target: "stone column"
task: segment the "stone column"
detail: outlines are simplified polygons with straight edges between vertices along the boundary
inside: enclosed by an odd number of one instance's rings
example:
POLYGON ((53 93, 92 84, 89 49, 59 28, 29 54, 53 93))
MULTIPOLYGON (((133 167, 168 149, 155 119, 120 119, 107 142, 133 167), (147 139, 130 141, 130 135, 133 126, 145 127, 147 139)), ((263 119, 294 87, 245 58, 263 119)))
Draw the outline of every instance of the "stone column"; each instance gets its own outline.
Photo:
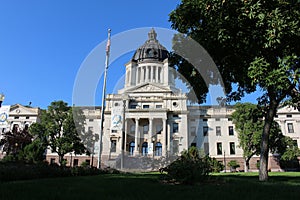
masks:
POLYGON ((139 118, 135 118, 135 144, 134 151, 134 155, 137 155, 138 153, 138 139, 139 125, 139 118))
POLYGON ((149 82, 148 77, 149 79, 149 70, 148 66, 144 66, 146 67, 146 75, 145 82, 149 82))
POLYGON ((163 135, 162 148, 162 155, 164 155, 164 157, 167 153, 167 144, 169 147, 169 137, 167 136, 166 129, 166 119, 163 118, 162 120, 163 124, 162 135, 163 135))
POLYGON ((171 138, 170 134, 171 136, 170 132, 171 130, 170 123, 168 123, 167 126, 168 126, 167 135, 167 150, 169 154, 170 152, 171 142, 171 138))
POLYGON ((150 66, 150 82, 153 82, 153 66, 150 66))
POLYGON ((158 82, 158 65, 156 68, 156 78, 155 76, 156 80, 155 82, 158 82))
POLYGON ((139 82, 139 72, 140 68, 138 67, 136 67, 136 84, 140 83, 139 82))
POLYGON ((126 118, 125 118, 124 122, 125 124, 124 128, 125 126, 124 130, 125 129, 124 146, 124 150, 126 156, 127 148, 126 150, 127 143, 127 139, 128 127, 128 123, 126 122, 128 122, 126 118))
MULTIPOLYGON (((149 118, 149 126, 148 141, 148 148, 152 142, 153 128, 153 118, 149 118)), ((153 151, 152 152, 148 152, 149 154, 153 154, 154 152, 154 143, 153 145, 153 151)))

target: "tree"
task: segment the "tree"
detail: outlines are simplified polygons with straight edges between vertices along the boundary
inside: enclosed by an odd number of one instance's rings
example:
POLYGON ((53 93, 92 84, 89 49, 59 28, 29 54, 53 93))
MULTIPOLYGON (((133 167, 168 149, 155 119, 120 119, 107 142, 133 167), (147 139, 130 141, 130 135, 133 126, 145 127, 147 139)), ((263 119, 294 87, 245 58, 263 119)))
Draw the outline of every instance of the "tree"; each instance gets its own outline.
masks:
MULTIPOLYGON (((187 35, 174 37, 173 49, 180 47, 184 38, 191 37, 198 42, 208 51, 218 68, 222 76, 224 85, 228 100, 238 100, 246 93, 254 92, 258 88, 262 91, 262 95, 258 99, 258 103, 264 112, 264 125, 262 133, 260 161, 259 180, 264 181, 268 180, 268 171, 267 171, 269 147, 269 139, 271 127, 278 107, 282 102, 289 99, 291 103, 295 103, 298 107, 300 98, 299 91, 299 84, 300 30, 299 26, 300 10, 300 2, 296 0, 252 0, 254 1, 242 0, 221 1, 215 0, 182 0, 175 10, 170 13, 170 20, 173 28, 187 35), (233 86, 234 82, 236 85, 236 90, 233 86)), ((185 77, 190 83, 196 93, 198 98, 203 100, 205 89, 199 90, 203 85, 199 86, 195 79, 203 79, 198 72, 192 77, 185 77)), ((176 56, 172 56, 172 62, 180 72, 186 70, 190 75, 193 69, 189 64, 176 56)), ((215 84, 214 75, 211 75, 212 79, 215 84)))
POLYGON ((20 158, 21 153, 26 146, 31 143, 32 139, 32 137, 29 133, 28 130, 28 126, 25 126, 25 128, 20 130, 19 125, 15 124, 12 130, 7 132, 3 134, 3 137, 0 142, 0 146, 4 145, 3 146, 3 151, 7 152, 6 153, 6 156, 13 156, 14 161, 15 160, 19 160, 23 158, 20 158))
MULTIPOLYGON (((263 129, 264 125, 262 118, 263 114, 257 105, 250 103, 237 103, 235 106, 235 110, 232 114, 233 123, 235 124, 235 128, 238 134, 239 144, 243 151, 243 155, 245 160, 245 171, 249 171, 249 163, 251 158, 255 155, 259 155, 261 151, 260 147, 262 136, 261 138, 261 133, 263 129)), ((277 122, 274 121, 271 126, 269 141, 269 148, 272 153, 277 153, 281 155, 282 159, 286 160, 290 159, 290 156, 287 156, 287 154, 296 156, 297 153, 296 148, 292 147, 290 142, 291 138, 283 135, 277 122)))
POLYGON ((53 101, 49 107, 48 105, 48 110, 42 113, 41 120, 41 124, 32 125, 31 132, 39 137, 41 142, 46 144, 50 147, 52 151, 58 154, 59 158, 59 162, 62 167, 63 163, 63 159, 65 154, 72 152, 76 154, 81 154, 86 152, 86 149, 82 143, 77 131, 83 131, 84 119, 82 113, 78 110, 74 111, 74 113, 77 116, 73 118, 73 111, 72 107, 69 107, 66 102, 60 101, 53 101))

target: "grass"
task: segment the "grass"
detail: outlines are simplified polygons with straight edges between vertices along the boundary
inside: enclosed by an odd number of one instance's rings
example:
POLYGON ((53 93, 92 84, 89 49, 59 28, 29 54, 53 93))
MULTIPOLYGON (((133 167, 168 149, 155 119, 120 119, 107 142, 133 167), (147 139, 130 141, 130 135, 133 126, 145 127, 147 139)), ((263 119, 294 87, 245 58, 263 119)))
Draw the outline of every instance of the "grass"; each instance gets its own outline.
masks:
POLYGON ((285 173, 270 173, 270 181, 263 183, 258 181, 258 173, 232 173, 215 174, 212 176, 211 181, 207 184, 189 186, 185 185, 176 185, 162 184, 159 180, 160 175, 155 173, 137 174, 108 174, 96 176, 58 178, 24 181, 6 182, 0 183, 0 200, 29 199, 62 199, 66 200, 71 199, 99 199, 103 200, 112 199, 152 199, 208 199, 212 200, 217 199, 231 199, 229 200, 242 199, 300 199, 300 173, 293 172, 285 173))

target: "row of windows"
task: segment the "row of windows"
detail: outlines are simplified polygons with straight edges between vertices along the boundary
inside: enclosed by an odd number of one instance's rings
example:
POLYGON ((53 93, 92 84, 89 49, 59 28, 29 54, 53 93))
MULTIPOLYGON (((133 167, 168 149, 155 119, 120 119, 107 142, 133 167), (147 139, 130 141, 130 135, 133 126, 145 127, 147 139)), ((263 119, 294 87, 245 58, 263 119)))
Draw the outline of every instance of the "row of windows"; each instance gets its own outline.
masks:
MULTIPOLYGON (((136 104, 132 104, 128 107, 131 109, 141 108, 136 104)), ((149 109, 150 107, 150 105, 149 104, 146 104, 142 105, 142 108, 145 109, 149 109)), ((161 109, 162 107, 162 105, 160 104, 158 104, 156 105, 155 106, 156 109, 161 109)))
MULTIPOLYGON (((15 116, 14 119, 19 119, 20 117, 19 116, 15 116)), ((30 119, 30 117, 29 116, 25 116, 25 119, 30 119)))
MULTIPOLYGON (((229 151, 230 155, 235 155, 236 151, 235 150, 235 144, 234 142, 230 142, 229 145, 229 151)), ((222 143, 220 142, 218 142, 217 145, 217 155, 222 155, 223 153, 222 147, 222 143)), ((225 154, 225 151, 224 152, 225 154)))
MULTIPOLYGON (((234 134, 234 130, 233 126, 228 126, 228 132, 229 136, 233 136, 234 134)), ((209 128, 208 126, 204 126, 203 129, 203 136, 208 136, 208 132, 209 128)), ((221 126, 216 126, 216 136, 221 136, 221 126)))
MULTIPOLYGON (((156 156, 162 156, 162 144, 159 142, 158 141, 155 145, 154 154, 156 156)), ((144 156, 148 155, 148 143, 146 142, 145 141, 142 145, 142 155, 144 156)), ((133 155, 135 147, 135 142, 133 141, 129 143, 129 155, 133 155)), ((115 140, 111 140, 111 152, 116 152, 117 141, 115 140)))
MULTIPOLYGON (((199 119, 203 121, 208 121, 208 118, 202 118, 204 119, 199 119)), ((194 118, 190 119, 190 121, 195 122, 196 120, 197 119, 194 118)), ((221 121, 221 119, 219 118, 215 118, 215 121, 221 121)), ((232 121, 232 118, 227 118, 228 121, 232 121)), ((203 117, 205 116, 201 116, 199 117, 203 117)))

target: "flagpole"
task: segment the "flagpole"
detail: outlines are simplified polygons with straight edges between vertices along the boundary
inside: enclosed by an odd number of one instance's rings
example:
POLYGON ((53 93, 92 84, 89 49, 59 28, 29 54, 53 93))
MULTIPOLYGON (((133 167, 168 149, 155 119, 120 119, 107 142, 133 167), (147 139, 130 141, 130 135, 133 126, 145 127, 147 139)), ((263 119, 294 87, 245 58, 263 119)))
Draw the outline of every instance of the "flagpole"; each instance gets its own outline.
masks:
POLYGON ((98 161, 97 168, 101 168, 101 162, 102 146, 103 128, 104 116, 104 112, 105 108, 104 107, 105 101, 106 89, 107 71, 109 63, 110 45, 111 29, 108 29, 108 38, 106 48, 106 57, 105 64, 104 77, 103 86, 102 95, 101 112, 100 130, 99 143, 98 161))

